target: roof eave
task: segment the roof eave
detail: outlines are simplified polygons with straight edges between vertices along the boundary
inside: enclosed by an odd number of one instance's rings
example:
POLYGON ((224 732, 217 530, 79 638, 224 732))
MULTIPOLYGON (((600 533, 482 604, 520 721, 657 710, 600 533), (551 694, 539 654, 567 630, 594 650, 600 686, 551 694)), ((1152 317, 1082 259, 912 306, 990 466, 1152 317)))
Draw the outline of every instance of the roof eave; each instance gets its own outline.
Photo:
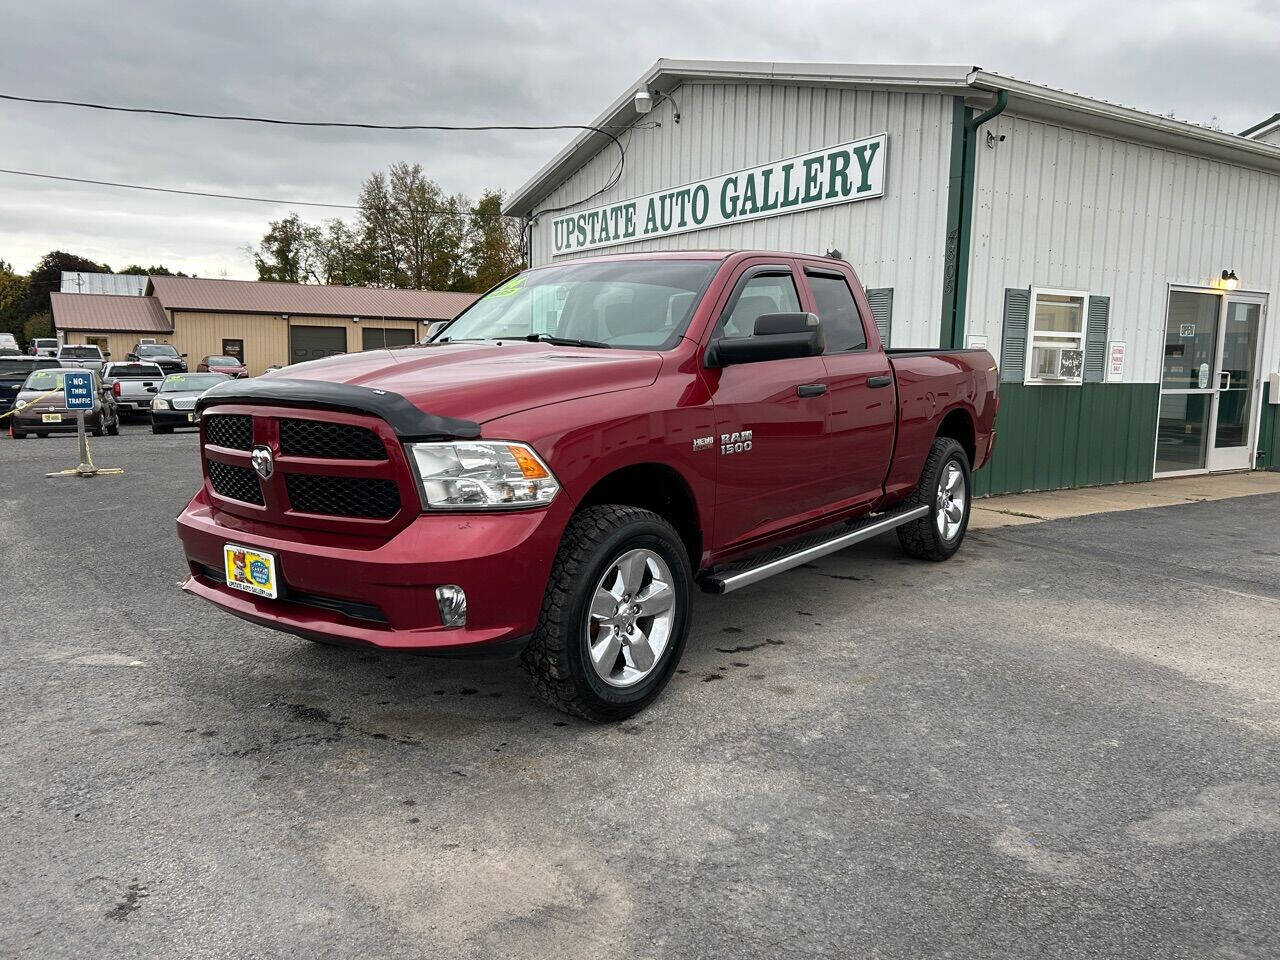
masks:
POLYGON ((1087 120, 1088 128, 1119 137, 1270 171, 1280 171, 1280 147, 1171 118, 1158 116, 1144 111, 1022 81, 976 69, 970 77, 970 88, 987 93, 1005 89, 1009 95, 1008 112, 1046 121, 1080 125, 1082 119, 1087 120))
MULTIPOLYGON (((634 93, 643 87, 657 93, 667 92, 684 83, 749 81, 780 84, 820 83, 825 86, 852 86, 869 85, 893 89, 964 90, 975 67, 955 65, 896 65, 659 59, 589 124, 592 128, 628 127, 642 116, 634 108, 634 93)), ((538 205, 564 178, 562 171, 576 170, 610 142, 604 134, 586 129, 575 137, 508 198, 503 210, 506 215, 523 217, 532 214, 538 205)))

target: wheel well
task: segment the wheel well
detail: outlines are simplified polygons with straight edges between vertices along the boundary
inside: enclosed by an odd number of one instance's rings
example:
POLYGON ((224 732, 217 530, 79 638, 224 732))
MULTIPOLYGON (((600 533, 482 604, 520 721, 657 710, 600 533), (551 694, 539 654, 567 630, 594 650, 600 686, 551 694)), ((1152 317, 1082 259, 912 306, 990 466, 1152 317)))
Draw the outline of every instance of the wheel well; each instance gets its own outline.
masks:
POLYGON ((948 437, 959 442, 966 452, 971 466, 973 466, 976 449, 975 434, 972 418, 965 409, 953 409, 943 420, 937 435, 941 437, 948 437))
POLYGON ((625 467, 605 476, 594 485, 580 503, 582 507, 599 504, 623 504, 643 508, 658 514, 672 524, 684 542, 693 569, 698 569, 702 547, 702 538, 696 504, 689 488, 682 476, 671 467, 653 462, 625 467))

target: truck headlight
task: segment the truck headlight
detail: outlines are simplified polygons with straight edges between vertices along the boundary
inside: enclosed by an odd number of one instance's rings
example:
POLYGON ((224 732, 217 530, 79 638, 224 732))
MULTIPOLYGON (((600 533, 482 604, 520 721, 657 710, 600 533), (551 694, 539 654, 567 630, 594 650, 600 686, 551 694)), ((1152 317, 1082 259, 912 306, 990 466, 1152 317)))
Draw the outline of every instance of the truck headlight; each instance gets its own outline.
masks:
POLYGON ((531 507, 548 504, 560 490, 558 481, 534 451, 525 444, 503 441, 413 443, 406 446, 420 479, 420 491, 424 508, 462 510, 531 507))
POLYGON ((170 404, 168 400, 158 397, 153 399, 152 404, 152 409, 159 410, 166 410, 170 408, 170 404))

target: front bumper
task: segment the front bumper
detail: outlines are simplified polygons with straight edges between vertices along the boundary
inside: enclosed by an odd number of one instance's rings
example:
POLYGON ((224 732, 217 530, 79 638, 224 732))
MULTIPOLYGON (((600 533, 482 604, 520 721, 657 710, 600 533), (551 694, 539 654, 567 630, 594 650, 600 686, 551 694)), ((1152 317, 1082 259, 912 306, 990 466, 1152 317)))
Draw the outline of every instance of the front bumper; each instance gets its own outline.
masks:
MULTIPOLYGON (((64 410, 47 410, 35 411, 25 410, 13 414, 10 420, 15 431, 22 432, 73 432, 77 430, 77 420, 75 411, 64 410), (44 413, 59 413, 62 421, 55 423, 43 422, 44 413)), ((93 430, 100 428, 101 424, 100 407, 84 413, 86 429, 93 430)))
POLYGON ((158 411, 153 408, 149 408, 152 424, 163 426, 190 426, 195 427, 199 425, 199 414, 194 410, 168 410, 158 411))
POLYGON ((182 588, 250 622, 301 636, 393 649, 448 652, 503 646, 533 633, 560 538, 573 508, 563 494, 547 508, 487 514, 421 514, 388 540, 329 534, 251 521, 216 509, 202 490, 178 517, 177 524, 191 574, 182 588), (223 567, 223 548, 228 542, 269 552, 277 558, 280 599, 261 598, 228 588, 217 574, 223 567), (434 588, 450 584, 462 587, 468 598, 468 620, 464 627, 451 628, 441 625, 434 588))

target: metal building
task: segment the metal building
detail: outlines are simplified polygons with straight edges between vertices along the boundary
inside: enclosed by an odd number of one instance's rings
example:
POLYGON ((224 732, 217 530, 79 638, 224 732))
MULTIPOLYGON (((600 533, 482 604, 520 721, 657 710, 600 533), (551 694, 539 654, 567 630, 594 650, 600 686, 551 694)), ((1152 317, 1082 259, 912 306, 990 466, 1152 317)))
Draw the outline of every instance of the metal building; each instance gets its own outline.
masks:
POLYGON ((1274 120, 1238 136, 968 67, 764 63, 661 60, 591 123, 618 136, 626 152, 620 175, 618 147, 605 132, 583 132, 509 198, 506 212, 529 219, 529 256, 535 266, 575 257, 653 249, 748 248, 840 253, 854 265, 868 291, 877 323, 890 346, 987 346, 1001 364, 1002 391, 996 456, 977 481, 988 492, 1043 489, 1280 464, 1280 330, 1267 305, 1280 291, 1280 145, 1269 142, 1274 120))

